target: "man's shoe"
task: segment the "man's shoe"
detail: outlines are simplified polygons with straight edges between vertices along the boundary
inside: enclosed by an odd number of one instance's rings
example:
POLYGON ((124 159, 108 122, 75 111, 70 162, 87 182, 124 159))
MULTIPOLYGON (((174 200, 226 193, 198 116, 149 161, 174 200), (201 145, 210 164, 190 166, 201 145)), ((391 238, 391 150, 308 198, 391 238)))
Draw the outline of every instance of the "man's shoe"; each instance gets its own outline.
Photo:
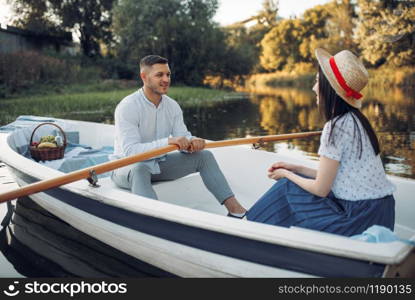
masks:
POLYGON ((246 219, 246 213, 245 213, 241 216, 233 215, 232 213, 228 213, 227 216, 230 217, 238 219, 246 219))

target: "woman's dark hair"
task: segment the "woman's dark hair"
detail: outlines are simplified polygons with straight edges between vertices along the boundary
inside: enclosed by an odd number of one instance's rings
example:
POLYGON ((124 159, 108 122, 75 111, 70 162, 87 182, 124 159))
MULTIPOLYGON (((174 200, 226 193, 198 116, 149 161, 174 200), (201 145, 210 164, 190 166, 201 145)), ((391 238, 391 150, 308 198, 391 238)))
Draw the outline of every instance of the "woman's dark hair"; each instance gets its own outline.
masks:
POLYGON ((328 121, 332 121, 331 130, 329 136, 329 142, 332 142, 332 133, 337 122, 348 112, 352 113, 353 120, 355 124, 355 129, 354 133, 357 133, 359 137, 360 152, 359 159, 361 158, 362 152, 362 134, 358 125, 356 118, 359 120, 366 132, 369 138, 376 156, 380 153, 380 148, 378 139, 375 132, 365 115, 358 109, 350 105, 339 96, 331 86, 328 80, 325 76, 320 67, 319 68, 318 77, 319 109, 322 116, 328 121))

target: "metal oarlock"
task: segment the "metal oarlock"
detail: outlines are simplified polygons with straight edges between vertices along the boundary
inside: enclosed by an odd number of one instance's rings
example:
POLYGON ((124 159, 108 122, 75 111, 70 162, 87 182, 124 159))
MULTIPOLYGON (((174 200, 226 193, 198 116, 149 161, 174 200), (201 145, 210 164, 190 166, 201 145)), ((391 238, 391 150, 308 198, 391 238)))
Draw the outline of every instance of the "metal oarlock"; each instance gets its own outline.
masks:
POLYGON ((1 222, 1 226, 4 227, 8 226, 10 223, 12 217, 15 210, 15 206, 9 201, 8 203, 7 201, 7 212, 2 221, 1 222))
POLYGON ((252 146, 253 150, 254 148, 255 150, 260 148, 264 146, 265 144, 265 142, 261 139, 259 139, 257 143, 253 143, 252 146))
POLYGON ((96 174, 95 170, 90 170, 89 173, 90 176, 87 179, 90 184, 89 185, 89 186, 94 187, 99 187, 101 186, 97 184, 98 180, 97 174, 96 174))

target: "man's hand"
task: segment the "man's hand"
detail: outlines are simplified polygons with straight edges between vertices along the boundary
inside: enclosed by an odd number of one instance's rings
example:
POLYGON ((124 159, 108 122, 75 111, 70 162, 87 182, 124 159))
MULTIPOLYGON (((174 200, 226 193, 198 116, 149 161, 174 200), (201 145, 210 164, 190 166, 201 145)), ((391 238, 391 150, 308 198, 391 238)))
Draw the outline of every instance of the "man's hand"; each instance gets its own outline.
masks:
POLYGON ((179 150, 189 150, 190 146, 191 145, 189 140, 185 137, 181 136, 182 137, 174 137, 168 138, 168 144, 171 145, 177 145, 179 146, 179 150))
POLYGON ((196 137, 190 141, 190 145, 189 152, 195 152, 203 150, 205 147, 205 140, 200 138, 196 138, 196 137))

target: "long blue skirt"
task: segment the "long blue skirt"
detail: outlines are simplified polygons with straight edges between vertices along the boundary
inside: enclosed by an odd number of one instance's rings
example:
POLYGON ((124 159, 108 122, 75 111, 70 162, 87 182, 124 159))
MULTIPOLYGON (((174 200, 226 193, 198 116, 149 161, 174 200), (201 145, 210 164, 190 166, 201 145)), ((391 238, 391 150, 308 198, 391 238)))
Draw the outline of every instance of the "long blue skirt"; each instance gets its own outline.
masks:
POLYGON ((251 207, 247 213, 247 219, 253 221, 286 227, 295 226, 343 235, 350 236, 361 233, 373 225, 381 225, 393 230, 395 219, 395 200, 392 194, 380 199, 352 201, 336 199, 332 193, 325 197, 319 197, 308 192, 286 178, 281 179, 273 186, 251 207))

